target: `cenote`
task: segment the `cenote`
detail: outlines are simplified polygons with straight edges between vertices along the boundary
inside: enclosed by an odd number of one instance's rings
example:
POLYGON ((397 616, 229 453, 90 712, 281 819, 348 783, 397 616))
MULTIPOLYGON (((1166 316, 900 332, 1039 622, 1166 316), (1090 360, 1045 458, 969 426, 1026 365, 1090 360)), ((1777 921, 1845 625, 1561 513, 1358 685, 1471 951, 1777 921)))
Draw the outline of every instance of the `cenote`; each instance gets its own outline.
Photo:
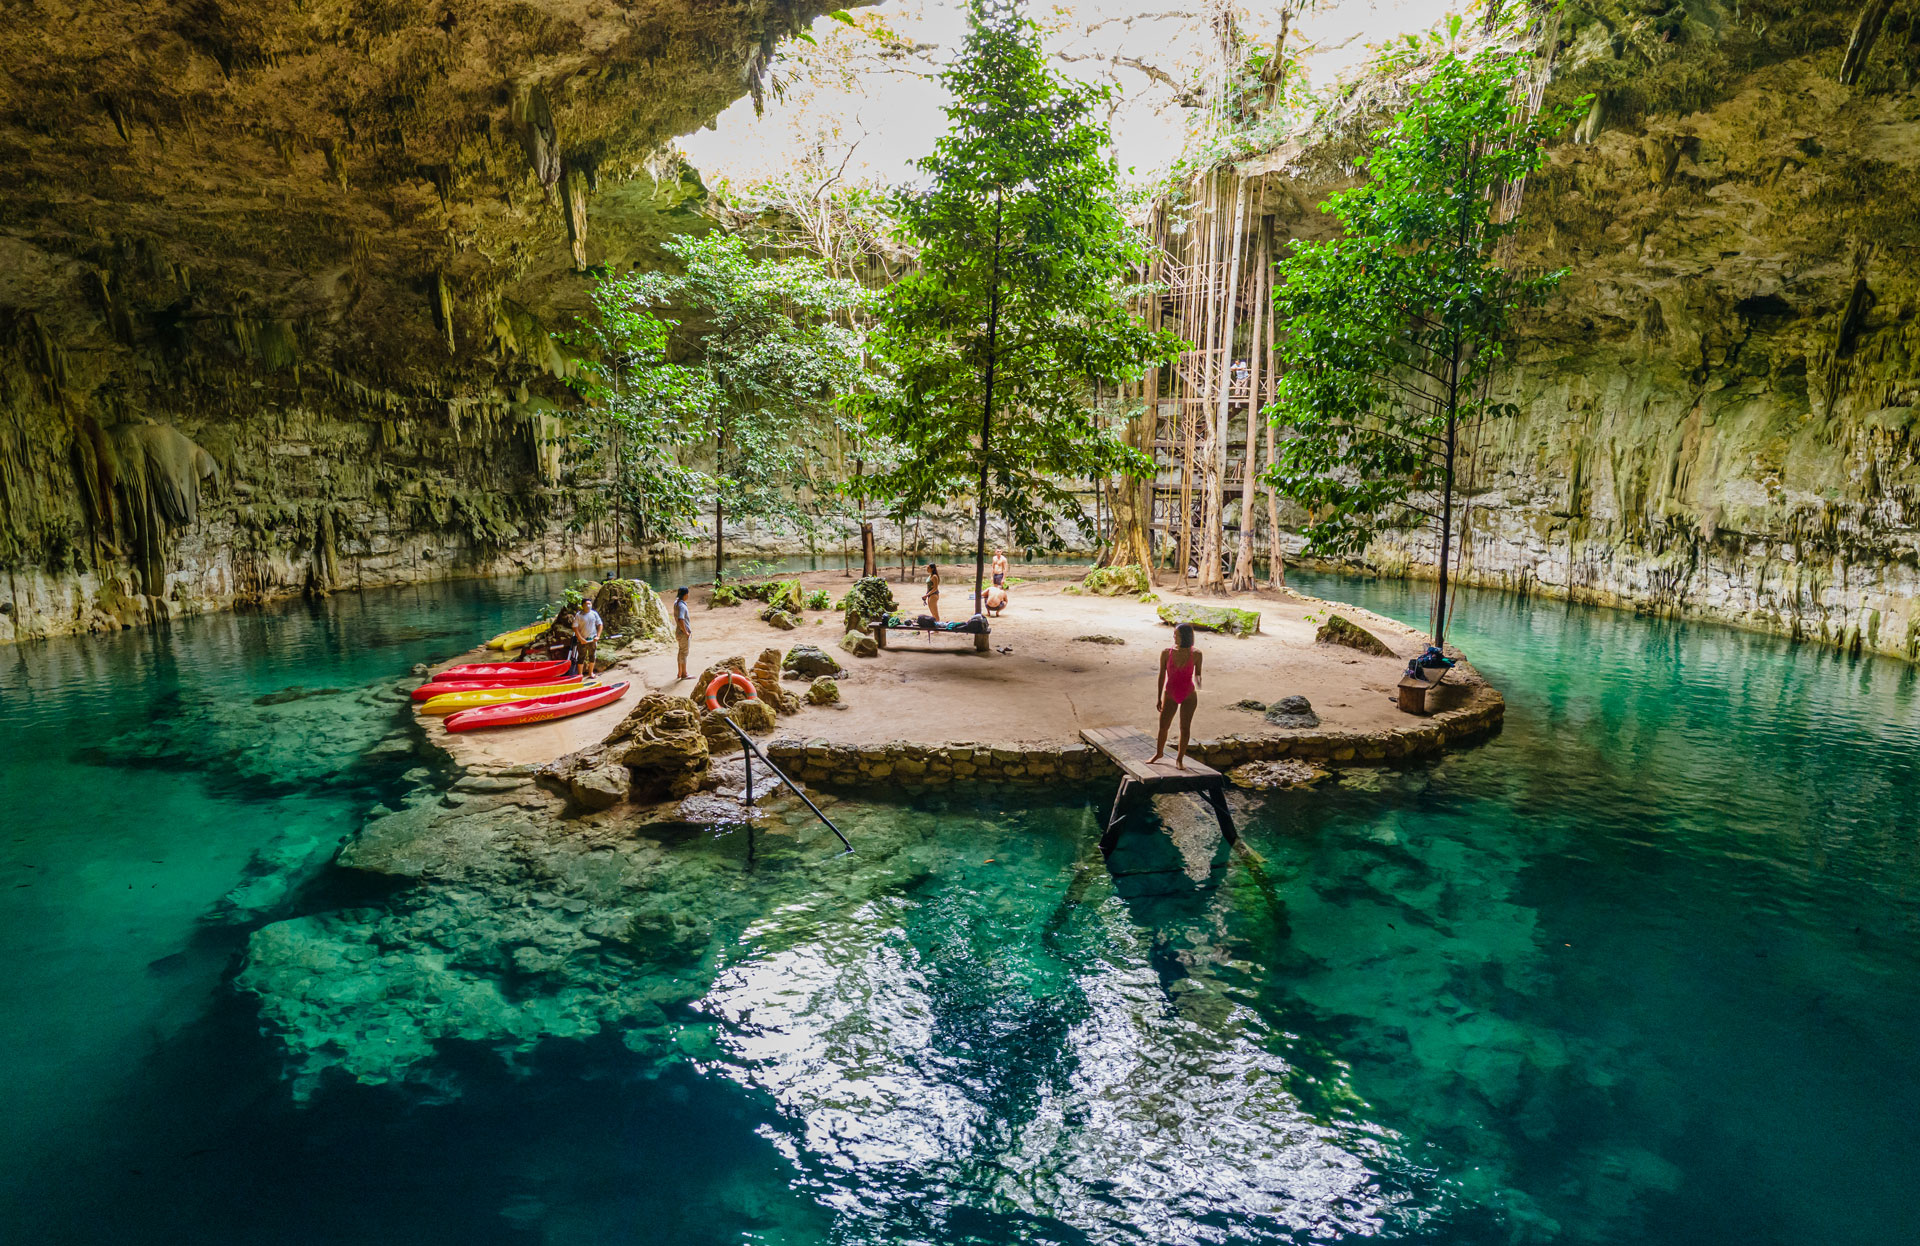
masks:
MULTIPOLYGON (((833 804, 857 851, 800 822, 761 833, 751 864, 739 828, 666 832, 646 900, 653 937, 579 950, 569 967, 527 965, 547 892, 374 886, 328 864, 370 809, 440 780, 409 751, 394 677, 523 616, 560 582, 530 577, 345 595, 308 606, 197 618, 104 641, 23 644, 4 655, 4 961, 10 972, 0 1071, 6 1237, 38 1242, 1244 1243, 1373 1237, 1414 1242, 1897 1243, 1920 1239, 1911 1175, 1920 1164, 1916 886, 1920 881, 1920 694, 1911 668, 1730 630, 1480 592, 1461 598, 1455 638, 1510 698, 1502 734, 1442 760, 1249 799, 1244 830, 1261 863, 1190 852, 1203 818, 1168 798, 1108 862, 1095 846, 1106 783, 1083 790, 954 789, 833 804), (292 1052, 246 970, 249 940, 314 928, 376 927, 373 961, 307 967, 340 1000, 338 1041, 292 1052), (434 981, 409 988, 470 1016, 468 1033, 422 1044, 416 1022, 355 991, 402 964, 434 981), (583 1028, 567 991, 621 995, 625 1021, 583 1028), (480 998, 500 1001, 497 1034, 472 1029, 480 998)), ((1419 622, 1427 596, 1418 586, 1301 575, 1306 589, 1419 622)))

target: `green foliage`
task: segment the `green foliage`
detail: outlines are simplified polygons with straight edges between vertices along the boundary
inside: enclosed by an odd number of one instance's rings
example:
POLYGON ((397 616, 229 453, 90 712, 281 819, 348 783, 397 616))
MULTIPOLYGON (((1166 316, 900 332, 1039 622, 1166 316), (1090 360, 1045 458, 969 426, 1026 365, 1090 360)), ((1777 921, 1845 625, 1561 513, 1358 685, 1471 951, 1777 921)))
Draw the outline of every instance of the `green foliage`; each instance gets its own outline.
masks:
POLYGON ((607 472, 624 526, 640 545, 683 539, 710 485, 706 476, 683 465, 678 454, 701 436, 711 398, 706 380, 697 371, 668 361, 669 337, 677 322, 663 319, 650 310, 646 278, 633 276, 595 281, 588 290, 592 309, 566 338, 584 356, 572 386, 585 400, 584 409, 574 421, 566 459, 607 472))
POLYGON ((820 611, 834 608, 833 595, 826 589, 816 589, 806 592, 804 605, 807 610, 820 611))
MULTIPOLYGON (((634 454, 644 457, 649 519, 656 513, 683 527, 700 508, 716 509, 722 517, 805 521, 797 500, 820 430, 828 424, 839 399, 860 385, 863 374, 860 334, 837 320, 864 304, 868 293, 856 283, 831 277, 821 262, 811 258, 772 260, 754 257, 743 239, 718 232, 699 237, 681 235, 663 244, 684 268, 680 275, 652 272, 604 278, 593 286, 595 315, 581 335, 601 360, 619 360, 620 387, 610 382, 613 366, 601 362, 585 384, 597 406, 611 410, 624 393, 638 414, 630 421, 634 454), (680 449, 701 442, 711 443, 715 470, 705 475, 680 466, 680 449), (665 321, 651 309, 669 305, 682 311, 684 321, 665 321)), ((716 532, 716 573, 723 554, 716 532)))
POLYGON ((736 587, 722 584, 715 584, 710 597, 709 608, 730 607, 740 605, 741 597, 736 587))
POLYGON ((1108 596, 1137 595, 1149 591, 1145 571, 1137 564, 1093 568, 1084 578, 1082 584, 1085 590, 1096 594, 1108 596))
POLYGON ((1283 333, 1277 400, 1264 414, 1290 430, 1267 480, 1313 516, 1304 531, 1314 554, 1343 554, 1363 548, 1381 527, 1400 525, 1411 511, 1440 521, 1449 516, 1459 424, 1512 414, 1513 406, 1488 398, 1489 380, 1502 362, 1516 312, 1541 302, 1563 273, 1523 275, 1503 267, 1497 245, 1518 226, 1494 217, 1504 189, 1544 163, 1543 144, 1571 119, 1560 112, 1527 119, 1514 84, 1527 67, 1523 56, 1493 49, 1466 56, 1447 49, 1431 59, 1402 113, 1376 135, 1364 185, 1332 195, 1323 208, 1341 221, 1343 234, 1330 242, 1297 242, 1278 268, 1274 313, 1283 333))
POLYGON ((1122 217, 1108 137, 1096 114, 1105 91, 1065 80, 1048 68, 1036 28, 1011 4, 974 0, 965 48, 946 73, 948 131, 918 166, 929 184, 900 194, 893 205, 904 236, 919 248, 920 267, 884 292, 872 347, 894 381, 890 388, 854 400, 868 427, 899 445, 899 460, 877 483, 904 515, 972 493, 977 505, 1005 516, 1022 545, 1056 545, 1058 520, 1086 521, 1078 502, 1059 482, 1099 474, 1145 475, 1151 464, 1112 436, 1088 401, 1091 379, 1117 385, 1175 357, 1179 339, 1146 329, 1129 313, 1125 278, 1144 259, 1144 245, 1122 217))

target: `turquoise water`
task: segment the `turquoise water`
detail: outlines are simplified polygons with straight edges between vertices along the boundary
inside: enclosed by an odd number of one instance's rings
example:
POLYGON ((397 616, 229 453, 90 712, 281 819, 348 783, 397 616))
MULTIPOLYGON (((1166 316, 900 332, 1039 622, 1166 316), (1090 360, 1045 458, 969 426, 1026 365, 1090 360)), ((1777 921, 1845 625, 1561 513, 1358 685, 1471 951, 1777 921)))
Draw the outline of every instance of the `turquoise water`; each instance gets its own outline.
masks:
MULTIPOLYGON (((740 829, 669 827, 612 854, 562 844, 548 861, 460 887, 399 886, 327 865, 367 814, 437 780, 405 731, 394 676, 522 619, 558 576, 340 597, 314 606, 186 621, 160 632, 0 651, 1 962, 10 968, 0 1045, 0 1219, 8 1240, 74 1242, 908 1243, 1287 1242, 1369 1237, 1418 1242, 1903 1243, 1920 1240, 1920 1079, 1911 1060, 1920 1013, 1920 683, 1911 669, 1740 633, 1489 594, 1465 596, 1455 635, 1510 698, 1505 731, 1439 762, 1246 801, 1240 816, 1257 863, 1225 853, 1194 806, 1168 799, 1105 860, 1095 843, 1106 790, 957 790, 830 806, 860 850, 849 858, 796 814, 748 844, 740 829), (588 892, 614 857, 646 867, 621 874, 621 933, 583 940, 609 899, 574 913, 559 879, 588 892), (321 1003, 336 1030, 295 1023, 321 1003)), ((1302 575, 1305 588, 1419 622, 1424 589, 1302 575)))

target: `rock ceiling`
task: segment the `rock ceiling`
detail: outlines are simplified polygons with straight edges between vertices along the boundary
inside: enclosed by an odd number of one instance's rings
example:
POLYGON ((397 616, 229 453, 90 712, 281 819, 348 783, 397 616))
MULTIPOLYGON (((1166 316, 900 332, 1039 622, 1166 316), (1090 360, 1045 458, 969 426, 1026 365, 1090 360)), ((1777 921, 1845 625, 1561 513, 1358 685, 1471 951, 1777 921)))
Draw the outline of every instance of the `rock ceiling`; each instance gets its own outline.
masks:
POLYGON ((697 127, 758 84, 776 40, 822 11, 804 0, 138 0, 8 0, 0 109, 0 312, 43 349, 164 361, 227 354, 256 365, 305 364, 354 386, 430 389, 445 383, 449 350, 462 357, 512 345, 514 316, 570 301, 585 265, 631 261, 683 196, 677 174, 658 185, 650 169, 666 140, 697 127))

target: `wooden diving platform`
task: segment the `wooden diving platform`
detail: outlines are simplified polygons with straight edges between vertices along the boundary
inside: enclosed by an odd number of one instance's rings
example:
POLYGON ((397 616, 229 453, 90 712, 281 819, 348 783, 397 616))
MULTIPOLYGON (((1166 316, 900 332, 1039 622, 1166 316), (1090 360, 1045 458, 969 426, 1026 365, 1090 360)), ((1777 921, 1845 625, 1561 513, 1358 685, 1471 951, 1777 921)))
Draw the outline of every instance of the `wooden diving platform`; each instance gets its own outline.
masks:
POLYGON ((1159 793, 1198 792, 1215 811, 1223 836, 1231 844, 1239 842, 1225 798, 1226 776, 1189 756, 1184 769, 1177 768, 1171 760, 1149 761, 1154 751, 1154 739, 1133 727, 1083 728, 1081 738, 1112 761, 1123 772, 1103 840, 1111 840, 1134 805, 1159 793))

